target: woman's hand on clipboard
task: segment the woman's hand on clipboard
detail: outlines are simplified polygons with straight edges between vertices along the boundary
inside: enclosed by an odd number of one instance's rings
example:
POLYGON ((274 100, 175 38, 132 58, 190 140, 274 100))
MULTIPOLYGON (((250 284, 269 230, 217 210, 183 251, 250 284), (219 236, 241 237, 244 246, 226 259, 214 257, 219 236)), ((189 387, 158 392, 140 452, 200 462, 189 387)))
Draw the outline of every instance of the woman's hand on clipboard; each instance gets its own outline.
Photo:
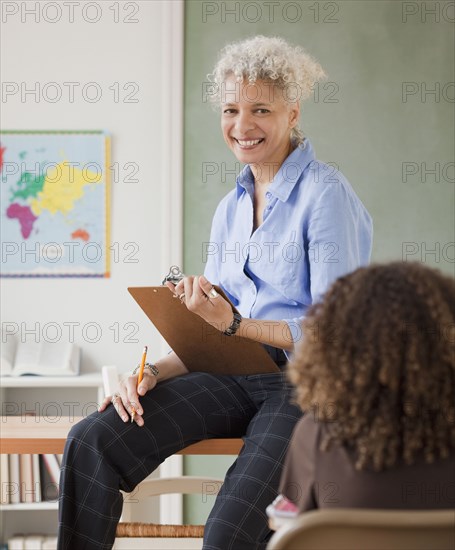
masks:
POLYGON ((215 328, 223 332, 229 327, 233 319, 233 311, 231 305, 220 295, 216 291, 211 283, 203 276, 186 276, 176 285, 166 281, 166 285, 182 303, 192 312, 198 315, 215 328))

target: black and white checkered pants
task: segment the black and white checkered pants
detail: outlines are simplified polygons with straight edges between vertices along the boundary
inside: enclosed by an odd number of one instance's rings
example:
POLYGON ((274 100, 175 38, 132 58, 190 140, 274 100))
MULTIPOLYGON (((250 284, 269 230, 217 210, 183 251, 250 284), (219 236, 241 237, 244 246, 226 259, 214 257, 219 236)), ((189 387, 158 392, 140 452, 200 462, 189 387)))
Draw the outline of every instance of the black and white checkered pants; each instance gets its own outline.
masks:
POLYGON ((110 549, 114 543, 116 527, 121 514, 123 499, 119 490, 130 492, 168 457, 190 444, 204 439, 228 437, 243 437, 244 445, 238 457, 228 471, 206 525, 203 550, 264 550, 271 534, 268 527, 265 509, 276 497, 284 459, 293 428, 302 414, 299 408, 291 402, 292 386, 287 382, 284 372, 270 374, 243 376, 223 376, 204 373, 191 373, 165 381, 141 398, 145 425, 141 428, 134 423, 123 423, 112 406, 102 413, 94 413, 72 428, 66 444, 60 482, 59 525, 58 550, 93 550, 110 549))

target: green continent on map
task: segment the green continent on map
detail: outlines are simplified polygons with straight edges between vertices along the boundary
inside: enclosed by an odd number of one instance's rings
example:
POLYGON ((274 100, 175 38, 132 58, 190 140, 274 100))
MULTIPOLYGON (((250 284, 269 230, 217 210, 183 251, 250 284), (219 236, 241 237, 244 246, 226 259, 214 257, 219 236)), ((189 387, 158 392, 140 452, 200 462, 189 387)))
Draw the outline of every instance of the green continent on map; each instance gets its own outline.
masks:
POLYGON ((22 172, 20 179, 17 183, 17 190, 13 192, 12 196, 12 200, 19 198, 26 199, 30 197, 36 197, 43 188, 45 180, 45 175, 36 176, 29 172, 22 172))
POLYGON ((86 169, 82 170, 76 168, 65 161, 50 169, 47 172, 42 190, 38 191, 37 198, 30 200, 31 211, 37 216, 41 214, 43 210, 47 210, 52 214, 59 212, 65 215, 69 213, 73 208, 76 201, 84 196, 84 186, 100 183, 102 179, 102 174, 93 172, 86 169))

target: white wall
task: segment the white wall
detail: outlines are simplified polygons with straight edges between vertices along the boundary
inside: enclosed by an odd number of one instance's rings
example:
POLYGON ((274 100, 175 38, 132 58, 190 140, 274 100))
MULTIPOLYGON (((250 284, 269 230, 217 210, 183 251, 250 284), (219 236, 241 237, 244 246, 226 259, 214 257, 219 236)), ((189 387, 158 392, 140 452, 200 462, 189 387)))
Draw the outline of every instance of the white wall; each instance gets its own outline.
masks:
POLYGON ((163 346, 154 328, 127 292, 127 286, 159 284, 170 263, 180 262, 180 132, 170 132, 179 122, 181 105, 177 103, 180 91, 179 45, 183 39, 181 21, 171 13, 180 2, 117 2, 59 2, 62 16, 58 19, 57 2, 2 2, 1 75, 3 82, 17 83, 20 90, 33 88, 37 82, 41 90, 47 82, 56 82, 61 86, 62 98, 57 103, 49 102, 42 92, 37 98, 29 94, 22 100, 20 94, 1 98, 2 129, 103 129, 112 134, 112 163, 137 163, 139 184, 121 181, 127 172, 120 170, 120 182, 112 182, 111 241, 119 245, 119 257, 112 256, 110 279, 2 279, 1 322, 24 323, 29 330, 37 323, 43 339, 42 328, 47 322, 60 323, 65 338, 69 338, 68 322, 80 323, 74 330, 75 340, 83 349, 82 371, 96 371, 104 364, 116 364, 120 371, 127 371, 137 363, 144 345, 148 343, 151 360, 161 355, 163 346), (97 82, 103 94, 99 102, 89 103, 80 91, 87 82, 97 82), (128 82, 137 83, 139 103, 125 103, 123 87, 128 82), (124 245, 137 242, 137 263, 125 263, 124 245), (78 82, 73 103, 69 101, 68 89, 63 82, 78 82), (119 82, 120 101, 115 103, 113 91, 108 88, 119 82), (82 327, 94 322, 85 339, 82 327), (99 326, 100 340, 95 343, 88 341, 95 338, 99 326), (176 227, 169 239, 169 226, 176 227), (127 338, 137 328, 134 338, 127 338), (171 198, 176 208, 171 210, 171 198))
MULTIPOLYGON (((28 89, 51 82, 60 84, 63 95, 60 101, 52 104, 42 93, 36 98, 28 94, 23 102, 19 94, 2 98, 0 104, 2 129, 104 129, 112 135, 112 163, 137 163, 139 183, 127 183, 121 180, 127 173, 120 171, 120 181, 112 182, 111 243, 118 243, 119 258, 112 257, 110 279, 1 279, 1 323, 24 323, 28 330, 37 324, 43 338, 42 329, 49 322, 60 324, 65 338, 69 336, 65 323, 79 323, 74 332, 75 342, 81 346, 83 354, 82 372, 96 371, 106 364, 116 364, 120 372, 128 371, 139 361, 144 344, 149 345, 149 359, 158 358, 167 347, 127 291, 127 286, 158 285, 172 263, 181 263, 182 191, 182 140, 183 6, 179 0, 129 2, 109 0, 90 2, 80 0, 76 2, 1 2, 1 77, 3 83, 12 82, 28 89), (96 82, 102 89, 102 100, 92 104, 84 99, 80 89, 89 82, 96 82), (101 329, 101 338, 96 344, 83 338, 83 327, 89 323, 95 323, 101 329), (123 86, 130 81, 138 85, 138 103, 125 103, 123 86), (137 263, 126 263, 123 247, 129 243, 137 243, 137 263), (73 104, 69 100, 65 82, 78 82, 73 104), (115 102, 111 86, 119 82, 120 102, 115 102), (61 10, 61 18, 53 23, 45 21, 56 17, 58 4, 61 10), (132 328, 138 330, 133 338, 138 342, 127 342, 132 328), (90 23, 98 14, 102 14, 98 22, 90 23), (113 326, 119 327, 117 342, 113 326), (131 322, 127 331, 122 327, 131 322)), ((56 516, 55 511, 28 515, 6 512, 9 532, 29 530, 53 532, 56 516)), ((137 517, 137 521, 158 520, 155 498, 137 517)), ((38 394, 10 391, 7 398, 36 404, 38 394)), ((169 519, 170 502, 162 501, 161 519, 169 519)), ((41 402, 57 400, 50 390, 39 395, 41 402)), ((67 391, 58 393, 62 401, 72 400, 67 391)), ((94 331, 88 331, 89 339, 94 337, 94 331)), ((179 512, 179 500, 174 508, 179 512)))

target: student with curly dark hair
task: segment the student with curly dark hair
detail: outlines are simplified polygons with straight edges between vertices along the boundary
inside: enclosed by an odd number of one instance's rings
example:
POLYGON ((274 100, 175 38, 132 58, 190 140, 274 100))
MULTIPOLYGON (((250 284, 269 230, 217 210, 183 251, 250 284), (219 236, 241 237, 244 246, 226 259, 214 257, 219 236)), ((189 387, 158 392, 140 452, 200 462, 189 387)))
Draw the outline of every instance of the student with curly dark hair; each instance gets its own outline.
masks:
POLYGON ((275 509, 292 509, 292 502, 300 512, 315 508, 338 507, 399 508, 407 509, 454 508, 455 470, 455 280, 422 265, 398 262, 361 268, 337 280, 328 291, 323 301, 313 306, 302 323, 303 337, 289 365, 289 377, 296 386, 298 404, 306 413, 296 426, 281 479, 280 491, 285 498, 277 499, 275 509))

